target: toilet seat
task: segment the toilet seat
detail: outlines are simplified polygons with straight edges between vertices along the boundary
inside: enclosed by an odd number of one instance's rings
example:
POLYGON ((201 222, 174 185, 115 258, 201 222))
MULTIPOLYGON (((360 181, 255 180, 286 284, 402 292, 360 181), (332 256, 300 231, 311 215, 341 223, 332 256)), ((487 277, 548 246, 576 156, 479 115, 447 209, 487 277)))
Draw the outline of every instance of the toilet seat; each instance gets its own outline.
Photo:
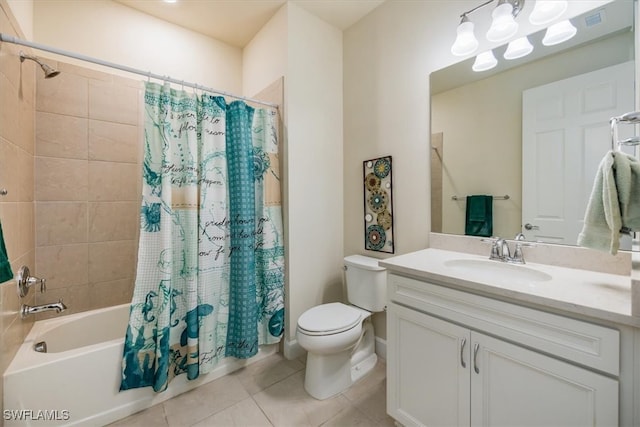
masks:
POLYGON ((316 306, 304 312, 299 318, 297 324, 298 329, 304 334, 313 336, 337 334, 351 329, 360 324, 362 317, 362 310, 340 303, 329 303, 316 306))

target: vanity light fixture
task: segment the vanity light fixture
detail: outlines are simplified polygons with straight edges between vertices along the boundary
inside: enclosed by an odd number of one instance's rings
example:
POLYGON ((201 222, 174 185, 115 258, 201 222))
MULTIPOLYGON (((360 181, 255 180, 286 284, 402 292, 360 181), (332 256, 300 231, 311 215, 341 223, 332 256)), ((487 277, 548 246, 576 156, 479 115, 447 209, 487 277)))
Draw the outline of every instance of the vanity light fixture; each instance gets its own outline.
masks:
POLYGON ((551 22, 560 17, 568 8, 568 2, 564 0, 537 0, 535 4, 534 9, 530 15, 529 18, 530 23, 534 25, 543 25, 551 22))
MULTIPOLYGON (((486 35, 486 39, 492 43, 509 41, 518 31, 519 26, 515 19, 524 8, 525 0, 486 0, 485 2, 465 12, 460 15, 461 21, 457 28, 457 36, 451 48, 452 55, 465 57, 474 53, 478 48, 480 44, 474 33, 474 24, 469 18, 469 14, 496 1, 497 5, 492 12, 492 20, 491 25, 486 35)), ((552 22, 564 14, 568 8, 568 2, 564 0, 535 0, 534 8, 529 17, 529 21, 535 25, 544 25, 552 22)), ((551 46, 568 40, 576 34, 577 29, 567 20, 554 24, 548 28, 543 41, 544 46, 551 46)), ((504 59, 511 60, 523 57, 533 52, 533 47, 528 38, 524 36, 510 42, 504 54, 504 59)), ((492 52, 488 51, 478 55, 473 66, 473 71, 484 71, 496 67, 497 61, 492 52)))
POLYGON ((477 55, 476 59, 471 69, 476 72, 480 72, 489 70, 493 68, 497 65, 497 60, 494 55, 492 50, 488 50, 477 55))
POLYGON ((451 48, 452 54, 458 56, 465 56, 475 52, 478 47, 479 43, 474 34, 474 24, 468 18, 466 14, 462 14, 461 21, 457 29, 457 36, 455 41, 451 48))
POLYGON ((504 58, 508 60, 512 60, 516 59, 521 58, 529 54, 533 51, 533 46, 529 41, 527 36, 523 36, 510 42, 504 54, 504 58))
POLYGON ((519 26, 515 19, 521 8, 514 8, 515 1, 507 0, 499 0, 498 5, 492 12, 492 23, 486 35, 487 39, 492 42, 502 42, 507 40, 516 34, 519 26))
POLYGON ((542 41, 544 46, 552 46, 561 43, 570 39, 576 35, 577 31, 576 27, 572 25, 569 20, 564 20, 552 25, 548 28, 542 41))

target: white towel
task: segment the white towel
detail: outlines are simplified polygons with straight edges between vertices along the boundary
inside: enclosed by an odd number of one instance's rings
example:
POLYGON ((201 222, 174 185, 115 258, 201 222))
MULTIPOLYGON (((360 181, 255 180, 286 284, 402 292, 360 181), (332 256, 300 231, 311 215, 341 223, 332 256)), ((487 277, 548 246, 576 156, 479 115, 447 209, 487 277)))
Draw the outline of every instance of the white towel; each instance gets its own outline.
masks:
POLYGON ((640 231, 640 162, 634 157, 618 151, 609 151, 602 160, 598 168, 592 192, 586 210, 583 229, 578 237, 578 245, 611 253, 615 255, 619 249, 620 229, 640 231))

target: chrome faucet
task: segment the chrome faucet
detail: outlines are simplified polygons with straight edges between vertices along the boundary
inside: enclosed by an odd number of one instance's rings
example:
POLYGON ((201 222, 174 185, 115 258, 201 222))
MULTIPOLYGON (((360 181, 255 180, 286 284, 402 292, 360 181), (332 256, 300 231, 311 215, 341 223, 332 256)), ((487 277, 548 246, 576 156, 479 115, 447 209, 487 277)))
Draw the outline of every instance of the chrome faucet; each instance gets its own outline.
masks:
POLYGON ((55 311, 59 313, 67 309, 67 306, 63 302, 61 298, 57 303, 52 303, 35 306, 31 306, 24 304, 21 307, 20 312, 23 319, 30 315, 50 311, 55 311))
POLYGON ((534 246, 533 244, 524 242, 525 236, 521 233, 515 236, 515 246, 513 256, 511 254, 509 244, 506 239, 498 237, 484 240, 492 243, 491 251, 489 259, 512 263, 523 264, 525 263, 522 248, 524 246, 534 246))

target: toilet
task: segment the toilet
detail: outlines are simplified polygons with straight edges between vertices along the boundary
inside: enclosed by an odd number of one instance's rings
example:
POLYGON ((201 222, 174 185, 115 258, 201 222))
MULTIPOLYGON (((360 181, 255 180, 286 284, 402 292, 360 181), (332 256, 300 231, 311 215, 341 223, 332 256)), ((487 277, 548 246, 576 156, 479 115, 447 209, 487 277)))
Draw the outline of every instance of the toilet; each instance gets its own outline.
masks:
POLYGON ((298 344, 308 352, 304 387, 310 395, 319 400, 327 399, 345 390, 368 373, 375 365, 377 361, 375 350, 375 337, 371 317, 372 313, 384 311, 386 304, 386 269, 379 266, 377 259, 360 255, 352 255, 344 258, 344 266, 346 273, 347 295, 348 305, 334 302, 313 307, 302 314, 297 321, 296 337, 298 344))

